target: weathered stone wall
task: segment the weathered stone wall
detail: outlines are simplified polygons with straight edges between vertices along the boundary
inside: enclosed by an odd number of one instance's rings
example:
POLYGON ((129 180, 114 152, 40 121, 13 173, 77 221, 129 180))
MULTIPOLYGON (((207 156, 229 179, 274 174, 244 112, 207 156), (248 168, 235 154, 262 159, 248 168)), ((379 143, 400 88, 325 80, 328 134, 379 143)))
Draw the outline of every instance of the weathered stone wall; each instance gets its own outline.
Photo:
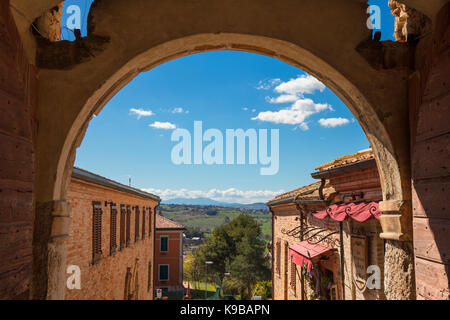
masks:
POLYGON ((0 1, 0 169, 0 299, 27 299, 29 295, 29 289, 32 266, 32 246, 34 179, 34 151, 33 138, 35 134, 33 116, 37 106, 38 82, 37 69, 29 63, 24 53, 21 41, 9 8, 9 1, 0 1))
MULTIPOLYGON (((381 232, 381 226, 378 220, 372 219, 361 223, 354 220, 347 221, 344 225, 344 240, 345 262, 346 275, 345 280, 345 284, 346 290, 351 287, 353 294, 351 295, 346 295, 346 299, 367 300, 386 300, 384 282, 384 267, 386 263, 385 258, 385 241, 378 236, 381 232), (361 291, 355 286, 351 274, 352 267, 351 244, 351 234, 366 236, 368 241, 368 266, 374 265, 379 267, 380 271, 380 289, 372 289, 366 288, 361 291)), ((367 279, 370 274, 366 274, 367 279)), ((389 287, 387 291, 392 290, 389 287)))
MULTIPOLYGON (((153 269, 153 256, 154 216, 152 212, 152 232, 149 236, 149 214, 146 210, 146 237, 142 240, 142 207, 152 207, 154 212, 155 201, 143 198, 78 180, 72 179, 69 190, 68 198, 72 206, 70 233, 70 238, 66 241, 67 251, 66 265, 78 265, 81 270, 81 289, 65 289, 65 299, 106 299, 117 300, 124 299, 125 280, 128 266, 133 273, 135 266, 135 260, 139 258, 137 270, 139 282, 138 299, 153 299, 153 279, 150 279, 151 286, 148 291, 148 276, 152 277, 153 270, 149 270, 149 261, 153 269), (140 239, 135 243, 135 211, 131 209, 130 238, 130 246, 119 250, 120 244, 120 204, 140 207, 140 226, 139 231, 140 239), (102 258, 98 263, 92 264, 93 201, 98 201, 102 203, 102 219, 101 238, 102 258), (105 206, 104 201, 117 203, 117 223, 116 227, 117 249, 115 254, 110 255, 110 226, 111 216, 110 205, 105 206)), ((134 280, 131 285, 131 290, 135 289, 134 280)))
POLYGON ((450 68, 450 4, 447 4, 438 14, 433 35, 427 47, 418 47, 417 57, 424 56, 425 60, 422 68, 411 76, 409 80, 409 91, 411 115, 412 185, 413 205, 414 243, 417 299, 450 299, 449 287, 450 243, 450 213, 448 201, 450 197, 450 168, 449 164, 450 154, 450 94, 449 90, 450 68))
POLYGON ((285 234, 281 231, 289 231, 300 225, 299 212, 294 205, 290 205, 284 206, 277 207, 274 211, 274 225, 273 229, 274 231, 272 239, 273 243, 273 249, 274 269, 272 270, 273 274, 273 300, 284 300, 286 290, 287 292, 287 300, 294 300, 301 299, 301 294, 299 277, 297 277, 297 292, 293 292, 290 288, 289 283, 289 279, 290 263, 288 258, 285 254, 285 240, 290 244, 292 244, 299 241, 299 239, 285 234), (277 265, 278 257, 280 257, 280 273, 277 273, 276 267, 277 265), (280 255, 277 254, 277 241, 281 241, 280 249, 280 255))

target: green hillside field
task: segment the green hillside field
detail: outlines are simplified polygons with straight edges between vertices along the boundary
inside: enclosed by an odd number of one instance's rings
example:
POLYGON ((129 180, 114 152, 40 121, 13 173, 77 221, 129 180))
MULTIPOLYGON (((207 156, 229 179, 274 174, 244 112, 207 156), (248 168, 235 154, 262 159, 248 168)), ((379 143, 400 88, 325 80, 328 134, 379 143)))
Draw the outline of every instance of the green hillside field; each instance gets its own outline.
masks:
POLYGON ((271 239, 271 215, 269 210, 261 210, 227 207, 212 206, 192 205, 162 204, 159 208, 163 216, 181 224, 188 229, 188 233, 192 233, 194 231, 199 231, 207 235, 216 227, 231 220, 235 217, 242 213, 251 215, 254 218, 260 223, 262 231, 262 237, 269 242, 271 239))

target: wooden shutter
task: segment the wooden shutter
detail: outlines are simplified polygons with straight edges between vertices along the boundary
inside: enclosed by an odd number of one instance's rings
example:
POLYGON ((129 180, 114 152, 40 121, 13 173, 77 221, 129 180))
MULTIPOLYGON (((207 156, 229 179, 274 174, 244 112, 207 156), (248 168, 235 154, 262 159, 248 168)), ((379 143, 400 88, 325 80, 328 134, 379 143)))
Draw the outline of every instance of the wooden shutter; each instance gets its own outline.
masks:
POLYGON ((284 296, 283 300, 287 300, 288 298, 288 276, 289 276, 288 272, 289 260, 288 255, 289 257, 289 245, 288 241, 284 241, 284 268, 282 276, 283 281, 284 285, 284 291, 283 289, 284 296))
POLYGON ((142 239, 145 239, 146 237, 146 209, 147 208, 143 207, 143 211, 142 224, 142 239))
POLYGON ((94 264, 101 260, 102 255, 101 246, 101 231, 102 207, 100 202, 93 202, 93 222, 92 227, 93 225, 92 231, 93 229, 92 244, 92 254, 93 258, 92 263, 94 264))
POLYGON ((276 271, 278 275, 280 275, 281 269, 281 241, 279 238, 276 243, 276 271))
POLYGON ((139 235, 140 231, 139 227, 140 219, 140 209, 137 205, 135 208, 135 241, 136 243, 139 239, 139 235))
POLYGON ((150 206, 149 211, 149 236, 151 235, 152 231, 152 209, 150 206))
POLYGON ((131 215, 131 209, 129 205, 127 205, 126 210, 126 247, 129 247, 130 245, 131 236, 130 233, 131 215))
POLYGON ((288 276, 288 272, 289 256, 289 245, 288 241, 284 241, 284 272, 286 277, 288 276))
POLYGON ((122 250, 125 246, 125 235, 126 217, 126 212, 125 205, 121 205, 120 225, 120 250, 122 250))
POLYGON ((116 204, 112 203, 111 204, 111 212, 110 231, 110 255, 112 255, 116 252, 117 246, 116 236, 117 230, 117 208, 116 204))
POLYGON ((291 288, 295 293, 296 289, 296 264, 294 263, 292 257, 291 260, 291 266, 290 283, 291 288))
POLYGON ((151 273, 152 267, 151 267, 152 265, 150 260, 148 263, 148 286, 147 291, 149 292, 151 289, 151 283, 152 271, 151 273))

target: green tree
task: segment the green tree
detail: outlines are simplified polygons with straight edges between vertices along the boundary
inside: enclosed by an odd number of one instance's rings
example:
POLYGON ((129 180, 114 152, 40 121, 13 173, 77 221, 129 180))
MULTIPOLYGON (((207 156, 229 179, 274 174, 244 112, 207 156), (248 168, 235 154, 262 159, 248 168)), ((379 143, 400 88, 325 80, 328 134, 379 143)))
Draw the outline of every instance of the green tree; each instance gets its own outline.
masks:
POLYGON ((201 248, 195 253, 196 266, 204 266, 205 261, 211 261, 214 263, 208 267, 212 274, 218 275, 223 283, 225 273, 230 272, 232 276, 227 278, 228 285, 234 290, 239 289, 242 298, 249 298, 252 292, 253 287, 257 281, 270 279, 270 269, 268 256, 265 253, 265 243, 261 238, 261 229, 257 221, 247 214, 241 214, 229 222, 214 229, 212 234, 201 248))
POLYGON ((183 262, 183 280, 191 282, 195 284, 199 284, 197 283, 202 280, 202 274, 201 270, 200 262, 195 256, 192 252, 189 252, 183 262))
POLYGON ((258 281, 254 290, 254 295, 259 296, 261 296, 263 300, 265 300, 272 297, 272 281, 266 281, 268 280, 264 281, 258 281))
POLYGON ((222 281, 226 271, 227 264, 232 257, 234 253, 235 245, 230 237, 227 232, 226 225, 223 225, 214 229, 210 238, 208 238, 204 246, 200 247, 196 254, 196 258, 200 264, 204 267, 205 261, 211 261, 214 263, 208 266, 208 270, 209 270, 219 276, 220 280, 222 281))
POLYGON ((230 265, 230 271, 233 276, 241 281, 241 297, 249 299, 251 295, 253 286, 255 285, 258 280, 265 280, 270 278, 270 270, 268 260, 265 254, 265 244, 261 239, 248 236, 246 236, 238 243, 237 254, 230 265), (247 289, 246 294, 244 294, 244 289, 247 289))

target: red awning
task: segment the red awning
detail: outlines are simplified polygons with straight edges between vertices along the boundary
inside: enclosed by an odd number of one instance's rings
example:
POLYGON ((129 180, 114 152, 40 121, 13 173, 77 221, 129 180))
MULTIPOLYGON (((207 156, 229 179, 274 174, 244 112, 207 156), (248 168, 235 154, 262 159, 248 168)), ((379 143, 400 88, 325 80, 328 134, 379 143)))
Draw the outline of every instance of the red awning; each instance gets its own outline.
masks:
POLYGON ((378 208, 378 202, 371 202, 369 203, 363 203, 335 204, 330 206, 325 210, 316 212, 312 212, 312 215, 319 219, 323 219, 328 216, 337 221, 342 221, 349 217, 354 219, 359 222, 363 222, 369 219, 374 218, 379 219, 381 213, 378 208))
POLYGON ((289 255, 294 263, 299 266, 306 266, 308 273, 311 269, 312 263, 312 259, 321 255, 333 249, 334 248, 319 244, 315 244, 308 241, 303 241, 289 246, 289 255))

